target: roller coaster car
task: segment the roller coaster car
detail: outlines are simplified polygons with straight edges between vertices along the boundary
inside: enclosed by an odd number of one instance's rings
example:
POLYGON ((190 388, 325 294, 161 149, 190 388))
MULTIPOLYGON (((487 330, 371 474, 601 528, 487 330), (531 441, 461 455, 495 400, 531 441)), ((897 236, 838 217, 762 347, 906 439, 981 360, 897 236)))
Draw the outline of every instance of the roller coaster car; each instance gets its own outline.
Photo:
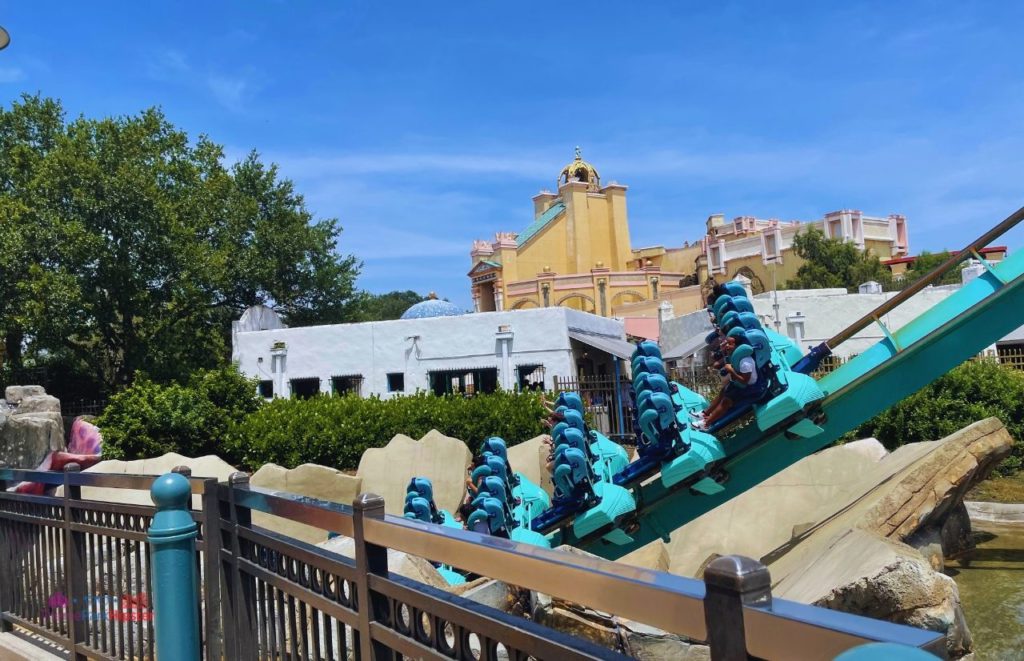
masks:
POLYGON ((572 521, 572 531, 578 538, 598 533, 605 541, 618 544, 629 543, 633 539, 617 527, 628 517, 635 513, 636 507, 635 501, 629 491, 606 480, 604 475, 595 471, 590 461, 586 440, 578 429, 570 427, 563 430, 556 442, 553 473, 555 497, 551 508, 533 521, 534 531, 547 531, 572 521))
POLYGON ((403 512, 405 517, 435 524, 461 528, 461 526, 448 511, 437 509, 433 495, 432 483, 429 479, 421 477, 413 477, 407 487, 407 494, 403 512))
MULTIPOLYGON (((757 368, 759 387, 750 399, 736 403, 729 412, 705 431, 720 435, 722 431, 753 413, 755 423, 760 431, 767 431, 787 422, 809 410, 824 396, 814 379, 806 375, 791 371, 789 367, 792 352, 776 350, 775 346, 787 343, 772 342, 765 331, 735 327, 728 334, 746 337, 748 344, 738 346, 729 359, 735 368, 744 357, 753 357, 757 368)), ((809 418, 801 417, 784 428, 788 433, 804 439, 822 433, 823 429, 809 418)))
POLYGON ((485 462, 495 475, 505 475, 506 483, 511 486, 511 493, 514 504, 513 516, 524 525, 529 526, 529 520, 550 507, 551 503, 549 495, 538 485, 534 483, 520 473, 514 472, 508 460, 507 447, 504 440, 499 437, 490 437, 484 441, 481 454, 485 458, 485 462))

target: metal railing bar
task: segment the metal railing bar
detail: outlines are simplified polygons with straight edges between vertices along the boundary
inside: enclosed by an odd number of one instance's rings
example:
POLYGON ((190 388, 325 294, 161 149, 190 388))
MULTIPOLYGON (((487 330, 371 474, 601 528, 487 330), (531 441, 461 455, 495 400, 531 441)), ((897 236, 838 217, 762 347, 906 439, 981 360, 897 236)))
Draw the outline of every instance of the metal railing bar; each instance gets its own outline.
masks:
POLYGON ((246 526, 238 525, 237 532, 240 538, 257 543, 291 558, 315 566, 320 569, 339 575, 348 580, 356 580, 356 572, 354 560, 340 554, 255 526, 246 526))
POLYGON ((29 524, 46 526, 51 527, 63 528, 64 524, 63 520, 50 519, 40 517, 33 515, 10 512, 4 511, 0 511, 0 520, 5 520, 16 521, 29 524))
POLYGON ((123 530, 104 527, 100 525, 79 523, 73 523, 69 525, 72 531, 93 534, 103 538, 122 539, 141 542, 147 540, 147 534, 144 532, 123 530))
MULTIPOLYGON (((73 486, 127 489, 149 492, 153 482, 159 476, 151 475, 108 473, 75 472, 68 474, 68 483, 73 486)), ((9 468, 0 468, 0 480, 11 482, 30 482, 56 486, 63 486, 65 473, 53 471, 41 471, 29 469, 9 468)), ((193 495, 203 495, 205 477, 190 477, 190 484, 193 495)))
POLYGON ((583 603, 597 610, 613 613, 697 640, 704 640, 707 636, 703 604, 704 584, 700 581, 597 559, 573 555, 467 531, 459 531, 388 515, 384 520, 366 519, 364 536, 368 542, 448 564, 475 573, 579 603, 583 603))
POLYGON ((231 486, 222 482, 219 486, 222 500, 228 500, 227 491, 234 488, 236 505, 260 512, 288 519, 328 531, 335 532, 348 537, 354 537, 352 522, 352 508, 347 505, 290 493, 265 489, 249 485, 239 486, 231 486))
POLYGON ((525 619, 515 618, 495 609, 397 575, 392 575, 387 578, 370 574, 368 578, 370 588, 376 592, 451 623, 483 634, 536 658, 587 659, 611 653, 616 658, 624 658, 582 638, 574 637, 525 619))
POLYGON ((103 501, 95 501, 84 499, 68 499, 67 501, 70 507, 78 510, 148 517, 152 517, 156 510, 155 506, 147 505, 137 505, 103 501))
POLYGON ((267 584, 276 588, 286 595, 291 596, 324 612, 347 625, 353 627, 358 626, 357 615, 355 611, 347 607, 286 578, 245 558, 239 560, 239 569, 246 572, 267 584))
POLYGON ((64 485, 63 473, 58 472, 38 471, 26 469, 6 468, 0 469, 0 480, 4 480, 8 482, 32 482, 46 484, 56 486, 64 485))
POLYGON ((0 491, 0 501, 24 503, 30 503, 49 506, 54 506, 58 507, 63 506, 63 499, 56 496, 52 496, 28 494, 24 494, 12 492, 4 492, 0 491))
POLYGON ((68 636, 61 635, 10 612, 0 613, 0 618, 31 633, 47 640, 67 650, 71 649, 71 643, 68 636))
POLYGON ((933 646, 936 640, 945 641, 942 634, 887 622, 773 598, 770 609, 744 606, 744 623, 748 650, 751 655, 760 658, 785 658, 793 653, 794 641, 799 641, 801 658, 830 660, 846 649, 871 642, 890 642, 922 648, 933 646))
POLYGON ((370 622, 370 631, 373 639, 384 644, 391 650, 400 653, 403 658, 420 659, 433 659, 449 661, 450 657, 405 636, 393 630, 378 622, 370 622))
POLYGON ((971 256, 972 252, 985 247, 993 240, 1024 220, 1024 207, 1022 207, 932 270, 926 275, 908 286, 899 293, 847 327, 824 343, 830 349, 834 349, 873 322, 875 318, 885 315, 939 278, 952 267, 971 256))

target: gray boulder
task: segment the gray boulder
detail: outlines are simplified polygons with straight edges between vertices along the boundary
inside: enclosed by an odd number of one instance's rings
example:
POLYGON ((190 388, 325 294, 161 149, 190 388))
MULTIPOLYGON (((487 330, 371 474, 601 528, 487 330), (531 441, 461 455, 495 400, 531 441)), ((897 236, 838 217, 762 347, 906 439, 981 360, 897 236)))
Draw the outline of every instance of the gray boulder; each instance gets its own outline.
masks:
POLYGON ((41 413, 46 412, 61 413, 60 401, 55 397, 45 394, 27 396, 23 398, 18 405, 15 413, 19 415, 30 413, 41 413))
POLYGON ((15 405, 20 404, 23 399, 34 396, 45 395, 45 390, 42 386, 36 385, 19 386, 15 385, 6 387, 5 392, 5 400, 10 403, 15 405))
POLYGON ((51 452, 65 449, 63 421, 59 413, 47 412, 9 415, 0 430, 0 460, 13 467, 35 469, 51 452))

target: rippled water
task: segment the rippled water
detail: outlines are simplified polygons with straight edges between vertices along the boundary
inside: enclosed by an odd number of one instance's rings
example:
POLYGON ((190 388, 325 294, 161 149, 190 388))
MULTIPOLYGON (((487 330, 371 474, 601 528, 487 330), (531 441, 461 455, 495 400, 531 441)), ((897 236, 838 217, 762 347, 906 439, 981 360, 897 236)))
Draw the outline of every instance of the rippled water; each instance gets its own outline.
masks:
POLYGON ((978 661, 1024 659, 1024 524, 1010 525, 974 522, 973 527, 977 548, 961 558, 947 563, 947 571, 957 583, 968 625, 972 633, 978 661))

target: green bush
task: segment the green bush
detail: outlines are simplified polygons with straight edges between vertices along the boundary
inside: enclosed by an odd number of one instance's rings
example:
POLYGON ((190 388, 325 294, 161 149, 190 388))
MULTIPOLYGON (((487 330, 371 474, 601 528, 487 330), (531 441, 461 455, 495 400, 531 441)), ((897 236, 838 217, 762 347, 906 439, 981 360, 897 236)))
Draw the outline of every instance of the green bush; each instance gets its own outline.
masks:
POLYGON ((218 369, 197 371, 185 385, 180 384, 160 385, 142 375, 128 388, 113 396, 96 423, 100 427, 103 438, 103 454, 105 458, 130 459, 157 456, 170 451, 193 457, 216 453, 229 462, 235 458, 226 452, 223 443, 230 428, 258 409, 263 401, 256 394, 256 382, 245 377, 233 365, 218 369))
POLYGON ((999 473, 1008 474, 1019 470, 1024 462, 1024 372, 999 364, 992 360, 976 360, 962 364, 920 391, 860 426, 854 434, 858 438, 873 436, 882 442, 890 450, 907 443, 940 439, 976 421, 989 417, 997 417, 1004 423, 1015 442, 1013 453, 998 468, 999 473))
POLYGON ((512 445, 532 438, 544 432, 540 420, 544 412, 538 393, 499 392, 467 398, 455 395, 441 397, 423 393, 384 400, 377 397, 363 399, 353 395, 338 397, 320 396, 305 400, 275 399, 232 429, 228 442, 229 453, 238 458, 239 464, 251 469, 270 462, 290 467, 305 463, 314 463, 341 469, 355 469, 366 448, 383 447, 396 433, 418 438, 434 428, 446 435, 464 440, 474 452, 482 439, 493 435, 500 436, 512 445))

